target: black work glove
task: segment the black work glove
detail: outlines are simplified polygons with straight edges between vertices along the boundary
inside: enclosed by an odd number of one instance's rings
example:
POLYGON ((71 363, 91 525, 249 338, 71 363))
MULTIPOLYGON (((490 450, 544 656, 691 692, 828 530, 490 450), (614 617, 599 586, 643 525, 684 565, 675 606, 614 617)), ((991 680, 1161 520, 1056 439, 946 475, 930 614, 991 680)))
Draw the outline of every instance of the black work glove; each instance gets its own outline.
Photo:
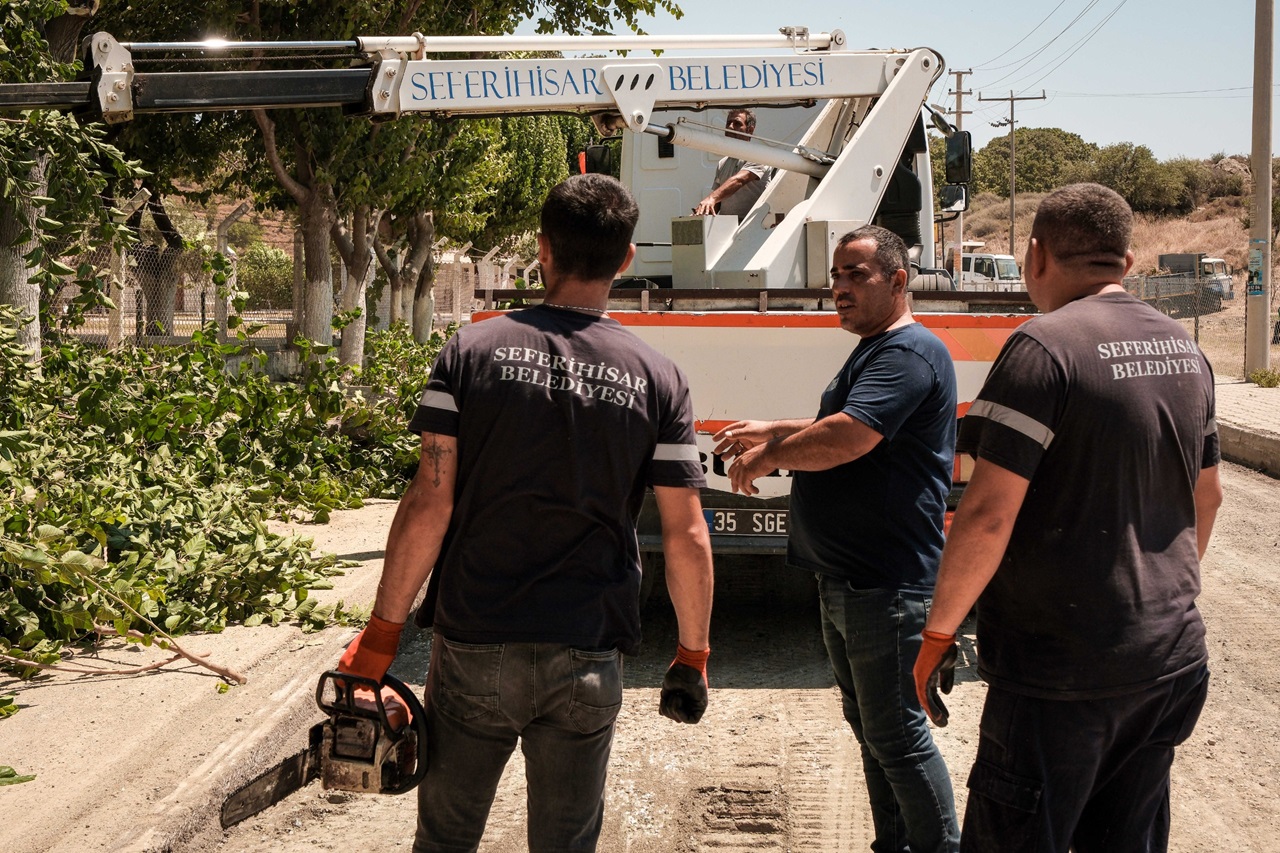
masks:
POLYGON ((700 652, 693 652, 678 644, 677 654, 664 678, 660 698, 660 714, 678 722, 694 724, 699 722, 708 705, 708 687, 706 675, 706 663, 710 649, 700 652))
POLYGON ((946 706, 942 701, 938 691, 949 695, 954 685, 958 648, 955 634, 947 635, 925 629, 922 634, 922 645, 913 672, 918 698, 922 707, 933 722, 940 727, 947 726, 949 715, 946 706))

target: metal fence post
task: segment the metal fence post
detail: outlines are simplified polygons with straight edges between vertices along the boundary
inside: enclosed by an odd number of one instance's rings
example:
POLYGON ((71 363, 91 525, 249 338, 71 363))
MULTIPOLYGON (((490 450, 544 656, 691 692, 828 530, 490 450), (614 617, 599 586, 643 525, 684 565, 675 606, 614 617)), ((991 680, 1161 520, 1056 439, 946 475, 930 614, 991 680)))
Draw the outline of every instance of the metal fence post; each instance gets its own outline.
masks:
POLYGON ((126 251, 122 248, 111 252, 111 264, 108 294, 112 307, 108 309, 107 319, 106 342, 108 349, 117 349, 123 341, 123 309, 126 251))
MULTIPOLYGON (((125 248, 112 251, 108 296, 114 307, 109 309, 107 319, 107 345, 109 349, 117 349, 123 340, 123 324, 124 294, 126 289, 127 261, 125 248)), ((138 190, 130 199, 121 206, 115 221, 123 224, 151 198, 151 192, 144 188, 138 190)), ((137 328, 134 335, 138 335, 137 328)))
POLYGON ((249 211, 250 207, 249 202, 243 202, 216 227, 217 251, 231 260, 231 271, 225 285, 226 295, 215 292, 215 317, 218 327, 218 342, 225 342, 228 338, 228 321, 230 305, 230 293, 235 290, 236 280, 236 272, 234 254, 229 251, 229 228, 249 211))
POLYGON ((291 314, 290 321, 286 323, 286 344, 291 345, 303 325, 305 306, 305 267, 304 236, 301 229, 296 229, 293 238, 293 272, 291 314))

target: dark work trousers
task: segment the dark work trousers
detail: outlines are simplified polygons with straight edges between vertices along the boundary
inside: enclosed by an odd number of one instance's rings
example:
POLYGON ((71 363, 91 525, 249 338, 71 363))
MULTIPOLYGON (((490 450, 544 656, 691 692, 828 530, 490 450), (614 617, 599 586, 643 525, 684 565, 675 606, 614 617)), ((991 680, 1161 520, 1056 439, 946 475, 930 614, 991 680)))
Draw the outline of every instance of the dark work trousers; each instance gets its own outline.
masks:
POLYGON ((1101 853, 1162 853, 1168 849, 1170 773, 1175 747, 1191 735, 1206 700, 1209 670, 1203 667, 1140 692, 1098 700, 1054 700, 1028 697, 994 687, 989 688, 981 722, 977 757, 968 781, 969 794, 960 849, 966 853, 1101 853))
POLYGON ((856 589, 840 579, 820 574, 818 578, 824 640, 841 695, 844 714, 860 744, 875 836, 871 849, 875 853, 951 853, 958 849, 959 830, 949 772, 936 745, 915 692, 913 671, 930 598, 924 594, 878 589, 856 589))
POLYGON ((424 703, 428 745, 427 773, 418 790, 419 814, 413 853, 461 853, 478 849, 501 774, 518 742, 526 763, 529 853, 595 851, 602 824, 605 782, 616 717, 622 702, 622 656, 617 650, 585 651, 554 644, 513 643, 477 645, 452 642, 435 633, 424 703))

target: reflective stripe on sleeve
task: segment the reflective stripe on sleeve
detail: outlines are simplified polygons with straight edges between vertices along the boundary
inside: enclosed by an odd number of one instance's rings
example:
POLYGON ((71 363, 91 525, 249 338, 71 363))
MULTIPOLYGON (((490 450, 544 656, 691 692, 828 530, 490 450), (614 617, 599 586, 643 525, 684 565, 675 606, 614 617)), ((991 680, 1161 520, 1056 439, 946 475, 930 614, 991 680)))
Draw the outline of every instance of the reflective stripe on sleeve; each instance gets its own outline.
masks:
POLYGON ((430 408, 434 408, 454 412, 458 412, 458 408, 455 400, 450 394, 444 392, 433 390, 426 390, 420 401, 420 405, 430 408))
POLYGON ((1048 448, 1054 437, 1053 432, 1046 426, 1026 415, 1004 406, 985 400, 978 400, 973 403, 967 415, 981 417, 1003 425, 1020 433, 1039 444, 1044 448, 1048 448))
POLYGON ((657 444, 652 459, 656 461, 687 461, 701 463, 701 458, 697 446, 689 444, 657 444))

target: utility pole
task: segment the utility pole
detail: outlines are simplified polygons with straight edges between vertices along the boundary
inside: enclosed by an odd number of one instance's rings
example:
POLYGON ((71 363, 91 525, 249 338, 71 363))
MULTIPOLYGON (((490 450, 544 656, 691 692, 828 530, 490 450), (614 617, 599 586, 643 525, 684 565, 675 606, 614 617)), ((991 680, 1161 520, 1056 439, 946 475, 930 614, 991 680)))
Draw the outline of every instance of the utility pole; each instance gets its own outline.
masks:
MULTIPOLYGON (((1015 255, 1015 205, 1016 183, 1015 105, 1018 100, 1046 100, 1046 95, 1043 89, 1040 96, 1016 96, 1012 90, 1007 97, 1000 97, 986 98, 979 93, 979 101, 1009 101, 1009 118, 1006 122, 1010 128, 1010 190, 1009 255, 1015 255)), ((1003 126, 1005 121, 991 123, 995 127, 1003 126)))
MULTIPOLYGON (((955 89, 948 93, 956 96, 955 110, 951 113, 955 118, 954 126, 958 132, 963 130, 963 117, 972 112, 963 110, 963 96, 972 94, 972 90, 964 90, 963 81, 964 76, 973 74, 971 70, 957 70, 950 73, 956 78, 955 89)), ((956 224, 956 233, 952 261, 952 268, 955 281, 959 282, 962 274, 963 232, 964 210, 957 213, 956 224)))
POLYGON ((1254 187, 1254 206, 1251 217, 1249 265, 1249 278, 1246 286, 1245 375, 1269 367, 1270 355, 1268 334, 1272 255, 1272 140, 1271 133, 1272 111, 1273 22, 1274 0, 1256 0, 1255 33, 1252 168, 1254 187))

